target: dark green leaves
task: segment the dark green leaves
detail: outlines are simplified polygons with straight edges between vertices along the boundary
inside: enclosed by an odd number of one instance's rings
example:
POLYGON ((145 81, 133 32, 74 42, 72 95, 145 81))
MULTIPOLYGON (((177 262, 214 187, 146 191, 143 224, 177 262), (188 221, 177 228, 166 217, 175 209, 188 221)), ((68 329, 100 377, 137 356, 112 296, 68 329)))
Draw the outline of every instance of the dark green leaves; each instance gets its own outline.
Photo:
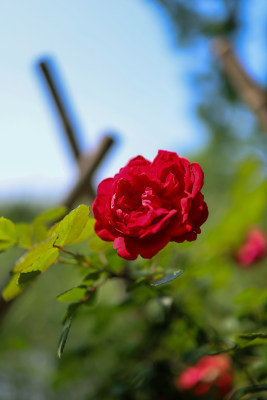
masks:
POLYGON ((80 286, 80 287, 73 288, 63 293, 57 297, 58 300, 64 302, 75 301, 69 305, 67 311, 64 316, 63 321, 64 327, 61 334, 59 341, 57 354, 60 359, 62 355, 66 344, 72 321, 78 310, 82 306, 91 304, 94 298, 95 292, 93 291, 89 294, 88 288, 80 286))
POLYGON ((19 285, 22 285, 31 281, 39 275, 42 272, 38 270, 34 270, 34 271, 23 273, 20 274, 18 280, 19 285))
POLYGON ((256 345, 267 345, 267 333, 249 333, 247 334, 241 334, 236 336, 235 339, 239 347, 243 348, 256 345))
POLYGON ((68 336, 70 329, 72 321, 73 316, 70 316, 67 320, 64 327, 59 340, 58 348, 57 353, 60 359, 63 353, 68 336))

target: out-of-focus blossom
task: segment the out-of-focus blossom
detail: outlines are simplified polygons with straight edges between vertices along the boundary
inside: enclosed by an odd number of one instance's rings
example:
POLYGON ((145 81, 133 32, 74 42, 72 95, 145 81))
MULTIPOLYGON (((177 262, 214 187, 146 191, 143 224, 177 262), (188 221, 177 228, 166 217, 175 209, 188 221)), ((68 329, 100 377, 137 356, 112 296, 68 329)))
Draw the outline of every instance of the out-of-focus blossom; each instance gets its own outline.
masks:
POLYGON ((243 245, 239 249, 236 254, 236 260, 239 265, 245 268, 250 266, 257 261, 263 258, 267 253, 267 239, 266 235, 262 229, 258 228, 253 228, 248 232, 243 245))
POLYGON ((230 370, 231 364, 230 358, 224 354, 219 355, 209 356, 204 356, 198 361, 196 365, 189 367, 183 371, 181 375, 176 378, 176 385, 179 390, 189 391, 196 396, 203 396, 208 395, 209 392, 213 391, 214 396, 218 399, 223 399, 226 394, 231 390, 232 382, 232 374, 230 370))

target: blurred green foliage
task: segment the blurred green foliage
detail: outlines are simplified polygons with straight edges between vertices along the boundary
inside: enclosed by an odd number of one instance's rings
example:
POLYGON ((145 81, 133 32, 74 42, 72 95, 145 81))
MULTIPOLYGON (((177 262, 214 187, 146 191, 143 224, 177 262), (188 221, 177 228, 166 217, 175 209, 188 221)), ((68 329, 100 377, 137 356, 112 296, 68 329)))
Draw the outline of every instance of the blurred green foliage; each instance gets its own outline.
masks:
MULTIPOLYGON (((131 263, 121 259, 110 246, 100 247, 88 246, 87 241, 83 241, 79 244, 64 246, 70 253, 62 254, 63 258, 57 265, 35 280, 27 289, 13 304, 2 322, 1 343, 0 377, 11 386, 6 390, 13 391, 13 399, 27 398, 18 388, 24 388, 28 398, 71 399, 176 399, 179 393, 174 380, 188 365, 193 364, 203 355, 227 351, 233 360, 236 387, 249 385, 251 377, 261 383, 267 378, 265 329, 267 297, 265 283, 267 272, 264 260, 245 270, 237 265, 234 255, 248 229, 254 225, 265 226, 267 192, 262 163, 258 160, 250 158, 241 162, 233 173, 232 182, 228 190, 228 198, 216 216, 216 203, 209 203, 210 217, 196 242, 180 244, 171 243, 151 260, 138 259, 131 263), (61 355, 72 319, 73 323, 65 352, 59 361, 56 356, 57 339, 61 330, 60 323, 68 302, 72 303, 64 317, 65 326, 59 350, 61 355), (77 310, 73 305, 77 305, 96 282, 101 284, 92 299, 77 310), (169 282, 159 286, 149 286, 149 275, 160 279, 162 275, 170 275, 169 282), (101 274, 103 265, 112 270, 108 281, 101 274), (172 281, 173 273, 182 268, 185 272, 172 281), (129 275, 124 274, 125 269, 129 270, 129 275)), ((66 234, 73 226, 74 217, 67 216, 64 223, 54 225, 66 243, 75 242, 75 237, 66 234)), ((3 260, 3 269, 8 270, 14 262, 14 256, 10 250, 0 255, 3 260)), ((22 275, 29 258, 24 256, 22 275)), ((47 226, 46 231, 53 235, 54 229, 47 226)), ((76 230, 76 237, 85 238, 76 230)), ((87 226, 86 220, 80 230, 87 226)), ((90 228, 87 235, 93 235, 90 228)))
MULTIPOLYGON (((244 1, 218 0, 210 13, 202 7, 204 2, 173 0, 153 0, 170 20, 175 41, 190 57, 189 83, 195 90, 195 112, 210 134, 209 147, 189 158, 200 163, 205 173, 204 195, 211 214, 196 242, 180 244, 170 244, 151 260, 138 259, 132 263, 121 260, 108 244, 94 237, 87 243, 81 242, 68 249, 77 255, 75 260, 67 253, 54 268, 49 269, 30 285, 26 281, 34 276, 24 276, 28 287, 11 306, 1 323, 0 339, 0 397, 4 400, 59 399, 100 400, 172 400, 180 398, 191 399, 190 394, 179 393, 174 380, 188 365, 193 365, 203 354, 215 354, 226 351, 232 359, 235 388, 265 383, 267 378, 267 356, 266 327, 267 319, 266 258, 245 270, 236 264, 235 255, 250 227, 257 226, 267 230, 266 140, 251 112, 242 104, 212 53, 209 40, 218 35, 225 35, 235 43, 245 29, 239 17, 244 1), (74 304, 84 298, 88 287, 98 279, 103 280, 92 300, 80 307, 76 314, 70 306, 66 314, 66 301, 74 304), (148 284, 151 274, 159 279, 181 269, 185 270, 182 275, 164 285, 152 287, 148 284), (57 341, 62 329, 61 322, 64 314, 65 330, 61 339, 60 353, 73 318, 66 349, 61 359, 56 358, 57 341), (99 271, 106 265, 114 276, 105 282, 99 271), (89 264, 79 265, 80 254, 87 254, 89 264), (206 54, 200 63, 193 61, 202 50, 206 54), (121 273, 126 269, 130 272, 128 278, 121 273), (90 275, 89 265, 94 267, 91 273, 97 275, 90 275)), ((41 241, 47 233, 48 223, 59 218, 61 214, 45 214, 36 218, 40 210, 19 206, 15 208, 2 208, 1 214, 14 222, 20 246, 29 250, 34 240, 41 241), (25 223, 35 218, 32 229, 25 223)), ((12 248, 0 254, 1 266, 0 276, 3 282, 22 252, 21 248, 12 248)), ((14 229, 10 225, 9 236, 1 237, 1 225, 0 221, 0 243, 7 247, 14 244, 14 229)), ((263 400, 267 395, 263 392, 256 396, 248 394, 246 398, 263 400)))

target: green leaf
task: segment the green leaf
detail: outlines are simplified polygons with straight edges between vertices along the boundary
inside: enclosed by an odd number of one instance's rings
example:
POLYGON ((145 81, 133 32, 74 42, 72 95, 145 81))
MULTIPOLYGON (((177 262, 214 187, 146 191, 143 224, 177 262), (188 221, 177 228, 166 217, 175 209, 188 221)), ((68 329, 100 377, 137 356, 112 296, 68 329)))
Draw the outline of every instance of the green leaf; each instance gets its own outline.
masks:
POLYGON ((75 287, 64 292, 57 296, 57 300, 61 302, 70 302, 81 301, 84 297, 86 295, 87 289, 86 287, 78 286, 79 287, 75 287))
POLYGON ((51 238, 37 245, 21 257, 19 259, 15 265, 13 270, 15 273, 22 272, 29 272, 33 270, 40 270, 43 272, 56 260, 59 254, 59 250, 53 247, 53 244, 56 238, 52 237, 51 238))
POLYGON ((64 327, 59 340, 58 348, 57 353, 60 359, 63 353, 68 336, 70 329, 73 317, 71 315, 66 322, 66 324, 64 327))
POLYGON ((238 335, 235 337, 236 343, 242 348, 257 345, 267 345, 267 333, 247 333, 249 334, 244 334, 238 335))
POLYGON ((183 270, 179 270, 169 275, 150 283, 151 286, 157 286, 165 284, 175 279, 179 276, 185 271, 183 270))
POLYGON ((32 238, 32 227, 29 225, 25 223, 18 223, 15 225, 17 238, 18 244, 18 246, 28 249, 32 246, 33 243, 32 238))
POLYGON ((36 221, 40 221, 48 223, 56 221, 66 214, 67 210, 68 209, 64 206, 59 206, 45 211, 38 215, 34 220, 36 223, 36 221))
POLYGON ((3 299, 7 302, 11 300, 19 294, 22 290, 18 283, 19 274, 14 274, 8 283, 5 287, 2 293, 2 295, 3 299))
POLYGON ((44 272, 56 261, 59 256, 59 250, 55 248, 53 248, 48 250, 43 254, 28 267, 23 270, 24 273, 34 271, 39 271, 43 273, 44 272))
POLYGON ((65 325, 67 321, 71 318, 73 318, 79 308, 82 304, 81 302, 74 302, 68 306, 67 310, 64 315, 62 321, 63 325, 65 325))
POLYGON ((48 230, 47 224, 58 220, 66 214, 67 210, 68 209, 64 206, 60 206, 55 208, 47 210, 42 213, 35 218, 33 222, 33 231, 36 238, 38 242, 40 242, 46 238, 48 230))
POLYGON ((86 240, 94 235, 96 235, 95 232, 94 228, 95 220, 94 218, 89 218, 86 224, 81 233, 77 238, 73 240, 71 244, 79 243, 86 240))
POLYGON ((55 262, 59 255, 59 250, 55 248, 45 249, 44 248, 40 249, 41 245, 37 245, 38 249, 34 248, 33 250, 28 252, 25 256, 21 257, 18 262, 15 266, 13 270, 14 274, 12 278, 6 286, 3 291, 2 295, 5 301, 9 301, 15 297, 21 292, 22 288, 19 284, 25 283, 36 276, 43 272, 50 266, 55 262), (43 251, 43 253, 39 252, 43 251))
POLYGON ((101 274, 103 274, 104 269, 97 269, 99 270, 94 270, 90 272, 84 277, 83 282, 84 284, 88 286, 88 282, 94 282, 98 280, 101 274))
POLYGON ((86 226, 89 218, 90 210, 88 206, 84 205, 80 205, 63 218, 63 220, 58 223, 54 231, 57 236, 56 242, 55 240, 55 245, 61 247, 65 245, 70 245, 76 243, 78 238, 82 235, 82 233, 86 226))
POLYGON ((3 251, 11 247, 16 244, 17 240, 17 238, 15 224, 11 221, 1 216, 0 221, 0 251, 3 251))

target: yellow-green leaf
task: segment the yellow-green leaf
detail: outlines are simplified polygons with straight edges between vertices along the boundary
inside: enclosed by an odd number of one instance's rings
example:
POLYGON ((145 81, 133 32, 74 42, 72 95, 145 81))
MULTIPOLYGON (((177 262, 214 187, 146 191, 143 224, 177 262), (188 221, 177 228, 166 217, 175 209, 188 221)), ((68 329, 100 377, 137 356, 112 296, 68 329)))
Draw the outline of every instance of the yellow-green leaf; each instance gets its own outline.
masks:
POLYGON ((57 259, 59 255, 59 250, 56 248, 52 248, 50 249, 49 249, 43 254, 31 263, 28 267, 23 269, 24 270, 20 272, 27 273, 33 271, 38 271, 42 272, 42 273, 46 271, 48 267, 50 267, 57 259))
POLYGON ((60 206, 55 208, 47 210, 42 213, 35 218, 33 222, 33 228, 34 234, 38 242, 39 242, 45 239, 47 235, 48 229, 47 223, 48 224, 58 220, 63 216, 66 214, 67 210, 65 206, 60 206))
POLYGON ((51 222, 55 221, 59 219, 66 214, 67 210, 68 209, 64 206, 59 206, 45 211, 38 215, 34 220, 35 221, 51 222))
MULTIPOLYGON (((15 273, 28 271, 31 270, 31 266, 35 263, 38 263, 38 260, 45 255, 48 251, 53 250, 52 254, 53 253, 57 253, 58 255, 58 249, 52 247, 56 237, 52 237, 47 240, 37 245, 30 250, 22 256, 19 259, 15 265, 13 270, 15 273)), ((35 265, 32 270, 36 269, 35 265)), ((39 269, 41 268, 36 268, 39 269)))
POLYGON ((3 299, 7 302, 11 300, 17 296, 22 290, 18 283, 19 274, 14 274, 11 279, 5 287, 2 293, 2 295, 3 299))
POLYGON ((17 223, 15 226, 16 229, 17 239, 18 246, 28 249, 32 246, 32 227, 29 225, 25 223, 17 223))
POLYGON ((7 249, 13 246, 17 241, 16 229, 14 223, 11 221, 1 216, 0 221, 0 251, 6 250, 7 249))
POLYGON ((37 245, 31 250, 26 253, 19 259, 15 265, 13 270, 14 274, 10 281, 4 289, 2 295, 5 301, 9 301, 15 297, 21 292, 22 288, 21 283, 26 283, 26 274, 29 274, 27 278, 36 276, 40 273, 42 273, 50 266, 56 261, 59 255, 59 249, 53 247, 54 238, 37 245))
POLYGON ((93 218, 89 218, 86 224, 81 233, 76 239, 77 240, 72 240, 72 242, 71 244, 79 243, 86 240, 94 235, 95 235, 94 225, 95 223, 95 219, 93 218))
POLYGON ((80 205, 75 209, 65 216, 62 221, 60 221, 55 230, 57 237, 56 242, 55 240, 55 245, 60 247, 64 245, 69 245, 74 244, 82 233, 87 224, 89 218, 90 210, 88 206, 84 205, 80 205))

